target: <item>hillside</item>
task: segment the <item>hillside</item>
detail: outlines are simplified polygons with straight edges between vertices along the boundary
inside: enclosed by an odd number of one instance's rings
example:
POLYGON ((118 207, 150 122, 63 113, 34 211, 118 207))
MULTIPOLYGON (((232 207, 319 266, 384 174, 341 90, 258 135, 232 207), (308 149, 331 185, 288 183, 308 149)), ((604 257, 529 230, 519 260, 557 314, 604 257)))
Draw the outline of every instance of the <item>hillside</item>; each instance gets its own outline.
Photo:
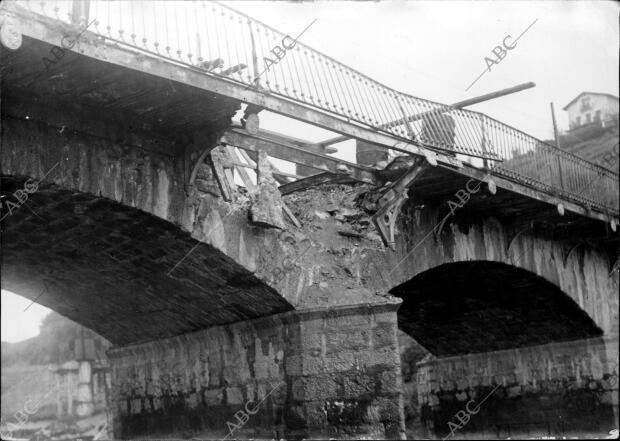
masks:
POLYGON ((38 336, 16 343, 1 342, 1 400, 3 421, 22 408, 29 399, 37 401, 42 400, 41 406, 31 420, 54 417, 56 413, 56 404, 55 381, 49 365, 83 358, 105 360, 105 352, 111 343, 93 332, 56 313, 52 312, 43 319, 38 336))
POLYGON ((90 330, 56 313, 52 312, 43 319, 38 336, 16 343, 1 342, 1 365, 3 369, 17 365, 45 365, 55 363, 60 363, 82 357, 81 340, 86 342, 86 358, 105 358, 105 350, 110 346, 109 342, 90 330))
POLYGON ((618 154, 618 140, 619 134, 617 120, 615 125, 604 128, 596 124, 587 125, 570 131, 565 133, 560 136, 560 143, 562 150, 572 153, 589 161, 596 163, 617 173, 619 169, 618 154), (609 161, 604 159, 605 155, 610 152, 614 152, 615 161, 609 161))

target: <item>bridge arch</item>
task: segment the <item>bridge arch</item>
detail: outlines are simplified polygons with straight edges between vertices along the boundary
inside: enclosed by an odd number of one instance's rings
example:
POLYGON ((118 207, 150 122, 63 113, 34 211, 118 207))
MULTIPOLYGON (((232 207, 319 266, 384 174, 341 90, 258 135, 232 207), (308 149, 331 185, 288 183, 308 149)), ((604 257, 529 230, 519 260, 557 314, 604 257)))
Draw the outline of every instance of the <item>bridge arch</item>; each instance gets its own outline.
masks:
POLYGON ((600 336, 602 331, 579 305, 558 287, 534 273, 507 264, 489 261, 468 261, 443 264, 423 272, 391 290, 392 294, 402 298, 403 302, 398 313, 399 328, 413 337, 434 355, 443 356, 485 352, 600 336))
POLYGON ((398 243, 396 252, 387 255, 385 265, 378 269, 383 288, 388 291, 405 283, 424 272, 445 264, 484 262, 501 264, 533 274, 556 287, 576 303, 606 335, 618 335, 618 272, 609 274, 613 257, 602 248, 579 243, 580 238, 556 239, 550 232, 520 225, 514 220, 500 220, 493 217, 458 220, 445 225, 440 235, 429 234, 441 219, 439 211, 429 207, 404 216, 401 229, 403 233, 398 243))
MULTIPOLYGON (((43 182, 24 205, 7 213, 2 223, 2 287, 39 303, 95 331, 115 344, 120 345, 165 338, 221 324, 225 324, 290 310, 292 306, 276 291, 265 284, 243 266, 212 245, 198 241, 180 227, 147 212, 101 197, 43 182)), ((2 193, 14 194, 26 185, 27 176, 6 176, 2 177, 2 193)))

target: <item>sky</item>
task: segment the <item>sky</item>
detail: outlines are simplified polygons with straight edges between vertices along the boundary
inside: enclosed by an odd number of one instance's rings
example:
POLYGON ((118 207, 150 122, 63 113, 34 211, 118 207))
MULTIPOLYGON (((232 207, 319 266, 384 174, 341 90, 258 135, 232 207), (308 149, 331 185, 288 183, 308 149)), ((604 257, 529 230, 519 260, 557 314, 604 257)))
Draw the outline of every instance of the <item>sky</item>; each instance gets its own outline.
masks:
POLYGON ((2 288, 1 293, 1 341, 10 342, 15 342, 27 339, 38 335, 40 322, 50 311, 49 309, 30 300, 3 289, 2 288))
MULTIPOLYGON (((342 62, 388 86, 412 95, 447 104, 530 81, 536 83, 535 88, 469 107, 542 139, 550 139, 553 134, 549 103, 554 102, 560 131, 568 129, 568 118, 562 108, 582 91, 609 93, 618 96, 618 3, 602 1, 520 1, 516 2, 474 1, 421 1, 345 2, 333 1, 297 2, 236 1, 224 3, 294 37, 316 19, 299 41, 342 62), (493 56, 492 50, 505 39, 509 44, 528 28, 515 45, 498 64, 494 64, 470 89, 465 90, 487 67, 484 58, 493 56)), ((37 335, 40 321, 48 309, 34 304, 24 312, 30 301, 2 290, 2 341, 17 341, 37 335)), ((262 127, 316 142, 334 136, 330 132, 263 111, 260 115, 262 127)), ((341 149, 336 156, 351 160, 352 146, 349 141, 337 146, 341 149)))

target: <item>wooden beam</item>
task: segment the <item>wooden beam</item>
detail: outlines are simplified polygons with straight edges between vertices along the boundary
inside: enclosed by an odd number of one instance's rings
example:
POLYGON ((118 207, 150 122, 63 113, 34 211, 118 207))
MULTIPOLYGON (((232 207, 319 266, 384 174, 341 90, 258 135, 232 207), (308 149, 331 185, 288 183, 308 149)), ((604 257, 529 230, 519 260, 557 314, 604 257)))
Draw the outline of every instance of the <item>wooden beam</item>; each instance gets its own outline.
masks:
POLYGON ((374 184, 377 182, 373 169, 313 152, 308 151, 300 147, 270 138, 265 138, 259 135, 252 135, 243 129, 235 128, 225 132, 224 137, 226 142, 240 148, 252 151, 264 150, 269 156, 300 164, 322 171, 328 171, 334 173, 340 173, 337 166, 344 165, 350 170, 350 175, 354 180, 374 184))
POLYGON ((258 135, 268 138, 270 138, 276 141, 292 144, 310 151, 317 153, 335 153, 339 150, 336 148, 328 148, 324 151, 318 149, 318 145, 314 143, 291 136, 279 133, 264 129, 259 129, 258 135))
POLYGON ((231 183, 230 175, 226 173, 227 170, 224 166, 223 162, 225 162, 224 156, 226 152, 222 147, 210 150, 211 161, 212 161, 214 173, 224 200, 228 202, 233 200, 234 179, 231 183))
POLYGON ((291 221, 297 228, 301 228, 301 224, 297 218, 296 218, 291 210, 284 201, 282 201, 282 205, 284 213, 288 216, 291 221))

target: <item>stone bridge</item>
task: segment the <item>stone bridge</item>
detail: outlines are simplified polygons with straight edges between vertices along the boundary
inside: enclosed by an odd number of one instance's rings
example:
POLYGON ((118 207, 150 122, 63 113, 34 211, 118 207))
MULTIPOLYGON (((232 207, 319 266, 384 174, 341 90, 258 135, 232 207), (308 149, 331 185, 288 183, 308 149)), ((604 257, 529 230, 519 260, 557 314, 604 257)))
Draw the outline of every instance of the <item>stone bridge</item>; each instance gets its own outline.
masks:
MULTIPOLYGON (((566 195, 543 191, 460 163, 451 154, 416 144, 407 159, 402 156, 383 169, 333 159, 322 149, 283 135, 234 126, 230 119, 241 109, 249 121, 256 91, 239 92, 220 78, 213 78, 123 49, 86 33, 80 51, 69 51, 57 66, 41 71, 40 62, 71 28, 38 16, 22 23, 23 40, 18 47, 2 48, 2 286, 89 327, 112 342, 114 436, 118 438, 225 436, 234 427, 234 436, 404 438, 407 406, 415 402, 421 420, 432 433, 445 434, 454 415, 469 402, 495 391, 474 425, 462 428, 513 434, 518 427, 562 433, 571 430, 610 430, 618 417, 618 274, 614 269, 618 250, 617 213, 566 195), (419 365, 415 397, 404 392, 401 353, 416 341, 430 354, 419 365), (289 158, 294 151, 299 165, 327 172, 292 182, 268 163, 266 155, 289 158), (255 183, 242 174, 232 146, 246 149, 258 176, 255 183), (400 210, 382 212, 390 190, 401 190, 400 210), (592 401, 588 410, 574 405, 581 397, 592 401), (392 242, 380 225, 391 226, 392 242), (161 76, 164 68, 175 80, 161 76)), ((302 119, 357 138, 385 148, 386 141, 373 133, 305 114, 302 119)), ((5 16, 4 27, 24 19, 19 9, 5 16)), ((267 109, 274 98, 267 94, 260 101, 267 109)))

